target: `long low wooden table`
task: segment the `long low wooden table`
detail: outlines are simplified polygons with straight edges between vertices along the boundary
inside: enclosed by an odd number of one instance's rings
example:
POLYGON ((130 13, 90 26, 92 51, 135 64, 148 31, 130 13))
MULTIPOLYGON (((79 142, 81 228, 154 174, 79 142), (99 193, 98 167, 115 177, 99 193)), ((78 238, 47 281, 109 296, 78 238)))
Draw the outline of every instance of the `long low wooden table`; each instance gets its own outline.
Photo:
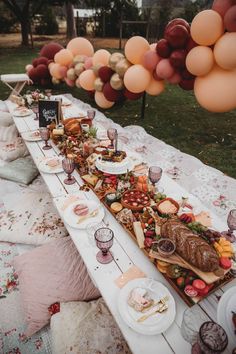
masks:
MULTIPOLYGON (((114 242, 112 249, 114 260, 109 264, 103 265, 97 262, 96 257, 98 250, 93 239, 88 234, 85 230, 77 230, 67 225, 65 225, 78 250, 82 257, 90 275, 93 281, 100 291, 113 316, 122 332, 131 350, 135 354, 167 354, 172 353, 187 354, 191 352, 191 346, 183 338, 181 334, 181 325, 183 314, 187 306, 184 302, 156 268, 147 258, 123 228, 107 210, 105 210, 105 217, 103 221, 104 225, 108 225, 114 232, 114 242), (127 325, 121 317, 118 310, 117 301, 120 290, 114 282, 117 278, 129 269, 133 265, 138 266, 148 277, 161 282, 167 287, 175 298, 176 306, 176 317, 174 322, 167 331, 159 335, 148 336, 138 334, 127 325)), ((91 191, 88 192, 80 191, 80 187, 84 184, 76 170, 73 174, 77 182, 72 185, 65 185, 63 182, 65 178, 65 173, 53 174, 48 174, 40 172, 42 177, 50 192, 58 212, 63 220, 63 212, 62 207, 65 202, 70 196, 75 194, 82 198, 94 200, 98 200, 95 194, 91 191)), ((198 305, 194 305, 194 311, 199 311, 208 320, 210 319, 216 321, 216 314, 218 299, 228 288, 236 284, 235 280, 218 290, 213 294, 209 296, 198 305)), ((43 150, 43 141, 31 142, 25 141, 28 149, 37 167, 42 157, 49 157, 58 156, 59 152, 58 148, 52 143, 52 150, 43 150)), ((38 128, 38 122, 34 120, 34 115, 23 118, 15 117, 13 112, 16 106, 11 101, 7 101, 8 108, 12 115, 18 130, 21 133, 34 130, 38 128)), ((162 179, 162 184, 165 189, 166 194, 171 195, 177 191, 182 195, 188 195, 188 193, 175 182, 164 175, 162 179)), ((223 230, 227 227, 216 217, 213 221, 216 227, 223 230)), ((229 349, 224 353, 232 353, 229 349)))

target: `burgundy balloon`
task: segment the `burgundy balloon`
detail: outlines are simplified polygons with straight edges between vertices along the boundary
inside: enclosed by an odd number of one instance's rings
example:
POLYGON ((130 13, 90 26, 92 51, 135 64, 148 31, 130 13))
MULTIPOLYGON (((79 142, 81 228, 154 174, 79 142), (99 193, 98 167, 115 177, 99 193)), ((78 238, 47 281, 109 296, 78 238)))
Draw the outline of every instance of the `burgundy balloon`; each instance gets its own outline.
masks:
POLYGON ((47 65, 41 64, 37 66, 36 69, 37 76, 41 79, 50 77, 49 71, 47 65))
POLYGON ((64 47, 59 44, 54 42, 51 42, 51 43, 44 45, 40 52, 40 56, 46 57, 46 58, 50 59, 54 59, 55 54, 61 50, 64 47))
POLYGON ((38 63, 38 58, 34 58, 36 59, 33 59, 32 64, 34 67, 37 67, 38 63))
POLYGON ((160 39, 157 43, 156 47, 156 51, 159 56, 163 58, 168 58, 170 55, 172 50, 167 40, 163 38, 164 39, 160 39))
POLYGON ((29 72, 28 74, 29 78, 34 82, 32 83, 37 83, 40 79, 40 77, 39 76, 36 68, 32 68, 29 72))
POLYGON ((194 86, 195 79, 190 79, 192 80, 182 80, 179 84, 180 87, 184 90, 188 91, 193 90, 194 86))
POLYGON ((181 25, 185 27, 188 31, 189 33, 190 31, 190 26, 188 22, 184 19, 180 18, 177 18, 172 20, 166 25, 165 32, 169 30, 173 27, 177 25, 181 25))
POLYGON ((45 57, 39 57, 37 60, 37 65, 41 64, 48 65, 48 59, 45 57))
POLYGON ((103 93, 105 97, 108 101, 115 102, 119 101, 122 95, 121 92, 112 88, 109 82, 106 82, 103 88, 103 93))
POLYGON ((190 37, 186 45, 186 48, 185 48, 187 51, 188 52, 195 47, 199 45, 190 37))
POLYGON ((165 39, 167 40, 171 47, 178 49, 185 48, 190 36, 188 31, 185 26, 181 25, 176 25, 165 31, 165 39))
POLYGON ((137 93, 133 93, 128 90, 125 88, 123 93, 126 98, 130 100, 136 100, 142 97, 144 93, 145 92, 137 93))
POLYGON ((51 81, 48 77, 47 79, 42 79, 40 80, 40 84, 45 87, 48 87, 52 85, 51 81))
POLYGON ((230 8, 229 8, 224 17, 224 25, 227 31, 230 32, 236 32, 236 5, 235 5, 230 8))
POLYGON ((102 66, 98 71, 98 75, 103 82, 106 83, 109 81, 110 81, 111 77, 114 73, 114 72, 110 67, 106 66, 102 66))
POLYGON ((95 94, 95 90, 91 90, 91 91, 86 90, 87 93, 89 97, 93 99, 95 94))
POLYGON ((229 9, 231 7, 236 4, 236 1, 234 0, 214 0, 212 7, 213 10, 217 12, 224 18, 224 16, 229 9))
POLYGON ((187 80, 191 80, 195 78, 195 76, 190 73, 187 69, 188 68, 184 68, 180 73, 180 74, 182 78, 182 79, 187 80))
POLYGON ((185 67, 185 60, 187 55, 187 51, 183 49, 178 49, 174 51, 171 54, 169 59, 171 64, 174 68, 180 69, 185 67))

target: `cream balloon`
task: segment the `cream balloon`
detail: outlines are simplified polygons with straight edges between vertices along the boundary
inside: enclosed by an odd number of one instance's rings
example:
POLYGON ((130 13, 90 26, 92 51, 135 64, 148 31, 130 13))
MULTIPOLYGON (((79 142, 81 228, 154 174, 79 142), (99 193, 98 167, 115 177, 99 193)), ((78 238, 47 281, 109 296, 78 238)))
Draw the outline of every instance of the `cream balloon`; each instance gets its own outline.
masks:
POLYGON ((60 80, 55 78, 56 77, 52 77, 52 82, 55 86, 56 85, 60 84, 60 80))
POLYGON ((152 76, 150 72, 141 65, 140 64, 136 64, 136 65, 131 66, 126 72, 124 76, 124 84, 126 88, 130 91, 134 93, 139 93, 145 91, 149 84, 152 76))
POLYGON ((93 58, 93 65, 99 64, 108 65, 109 59, 111 55, 108 51, 104 49, 99 49, 101 50, 98 50, 94 53, 93 58))
POLYGON ((93 70, 89 69, 82 72, 79 77, 79 83, 82 88, 86 90, 90 91, 94 90, 94 82, 96 78, 96 77, 93 72, 93 70))
POLYGON ((231 70, 236 69, 236 32, 227 33, 227 31, 217 42, 214 47, 214 53, 215 59, 218 65, 224 69, 229 70, 231 70))
POLYGON ((208 75, 201 77, 195 78, 194 91, 196 98, 200 105, 209 111, 214 112, 227 112, 236 108, 236 94, 235 96, 236 88, 236 70, 233 71, 225 70, 215 65, 208 75))
POLYGON ((163 92, 165 87, 164 85, 164 81, 158 81, 153 78, 151 78, 151 81, 150 81, 148 86, 145 91, 150 95, 156 96, 163 92))
POLYGON ((133 64, 138 64, 142 63, 142 59, 144 54, 149 50, 150 50, 150 46, 147 40, 144 38, 140 36, 136 36, 132 37, 126 42, 124 50, 126 58, 133 64))
POLYGON ((88 40, 82 37, 76 37, 78 38, 73 38, 67 45, 67 49, 68 49, 72 52, 74 56, 78 55, 82 55, 89 56, 87 57, 93 56, 94 52, 93 46, 92 45, 88 40))
POLYGON ((33 65, 31 64, 27 64, 25 67, 25 69, 27 73, 32 69, 33 69, 33 65))
POLYGON ((85 70, 84 65, 83 63, 78 63, 77 65, 76 63, 74 70, 75 70, 75 74, 78 76, 85 70))
POLYGON ((119 77, 120 76, 116 73, 114 74, 113 74, 110 80, 110 84, 113 89, 118 90, 122 90, 124 87, 123 79, 119 77))
POLYGON ((200 12, 194 17, 194 18, 191 24, 191 36, 194 41, 200 45, 203 45, 208 46, 214 44, 221 36, 224 32, 224 30, 223 21, 221 17, 216 11, 212 10, 205 10, 200 12))
POLYGON ((120 60, 124 58, 124 55, 121 53, 116 52, 116 53, 111 54, 110 58, 109 59, 109 65, 115 72, 116 65, 120 60))
POLYGON ((104 109, 111 108, 114 104, 115 102, 108 101, 105 97, 103 93, 101 92, 96 91, 95 94, 94 98, 97 105, 102 108, 104 109))
POLYGON ((77 77, 76 72, 75 74, 75 69, 71 68, 67 71, 67 78, 72 81, 74 81, 77 77))
POLYGON ((186 58, 186 66, 189 72, 194 75, 197 76, 203 76, 209 73, 212 68, 213 68, 214 62, 214 56, 212 51, 211 48, 204 46, 196 46, 189 52, 186 58))
POLYGON ((98 78, 95 79, 94 84, 94 89, 97 91, 102 92, 104 84, 102 80, 98 77, 98 78))
POLYGON ((125 74, 125 73, 132 64, 126 59, 124 58, 125 59, 121 59, 116 65, 115 70, 119 76, 123 78, 125 74))

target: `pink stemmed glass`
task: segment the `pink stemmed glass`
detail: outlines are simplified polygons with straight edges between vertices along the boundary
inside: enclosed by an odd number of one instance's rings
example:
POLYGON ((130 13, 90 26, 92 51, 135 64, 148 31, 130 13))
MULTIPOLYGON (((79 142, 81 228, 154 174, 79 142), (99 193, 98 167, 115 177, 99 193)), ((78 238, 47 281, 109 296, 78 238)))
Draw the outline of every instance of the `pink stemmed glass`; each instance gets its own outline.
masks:
POLYGON ((35 115, 34 121, 35 120, 39 120, 39 111, 38 104, 34 104, 31 108, 33 112, 35 115))
POLYGON ((96 242, 97 247, 100 249, 96 256, 97 261, 102 264, 106 264, 110 263, 113 259, 111 252, 109 252, 109 250, 113 244, 114 233, 111 229, 107 228, 103 227, 105 228, 100 228, 96 231, 94 235, 96 242))
POLYGON ((65 173, 67 173, 68 176, 67 177, 64 181, 65 184, 69 185, 74 184, 76 180, 75 179, 71 174, 72 174, 75 168, 75 164, 73 159, 66 157, 62 160, 62 166, 65 173))
POLYGON ((92 109, 88 109, 87 112, 87 118, 90 119, 91 119, 91 122, 93 120, 96 114, 96 110, 92 109))
POLYGON ((159 182, 162 176, 162 169, 160 167, 156 166, 151 166, 149 169, 148 173, 149 179, 151 182, 154 188, 155 188, 155 184, 159 182))
POLYGON ((44 147, 43 145, 43 150, 48 150, 52 148, 52 146, 48 144, 48 141, 50 137, 50 132, 48 128, 44 127, 40 127, 39 129, 40 135, 42 139, 45 143, 44 147))
POLYGON ((110 127, 107 131, 107 135, 108 137, 111 141, 111 146, 110 146, 113 150, 115 146, 114 145, 114 140, 117 139, 117 134, 118 136, 117 129, 111 128, 110 127))
POLYGON ((222 232, 222 235, 231 242, 235 242, 236 240, 236 238, 234 234, 234 230, 236 230, 236 209, 232 209, 229 213, 227 219, 227 223, 229 228, 228 231, 222 232))

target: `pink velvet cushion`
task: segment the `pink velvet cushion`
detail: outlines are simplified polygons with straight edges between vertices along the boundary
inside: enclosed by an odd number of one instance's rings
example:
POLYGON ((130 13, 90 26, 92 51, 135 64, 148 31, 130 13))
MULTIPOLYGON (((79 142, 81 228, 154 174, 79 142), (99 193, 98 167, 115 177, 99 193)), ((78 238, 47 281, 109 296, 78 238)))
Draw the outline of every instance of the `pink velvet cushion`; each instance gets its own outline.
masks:
POLYGON ((84 301, 98 298, 100 294, 96 287, 92 283, 82 259, 72 241, 70 237, 58 239, 36 248, 19 256, 15 257, 14 262, 14 266, 19 278, 19 285, 27 327, 25 334, 31 336, 47 324, 50 318, 48 307, 55 302, 64 302, 82 300, 84 301))

